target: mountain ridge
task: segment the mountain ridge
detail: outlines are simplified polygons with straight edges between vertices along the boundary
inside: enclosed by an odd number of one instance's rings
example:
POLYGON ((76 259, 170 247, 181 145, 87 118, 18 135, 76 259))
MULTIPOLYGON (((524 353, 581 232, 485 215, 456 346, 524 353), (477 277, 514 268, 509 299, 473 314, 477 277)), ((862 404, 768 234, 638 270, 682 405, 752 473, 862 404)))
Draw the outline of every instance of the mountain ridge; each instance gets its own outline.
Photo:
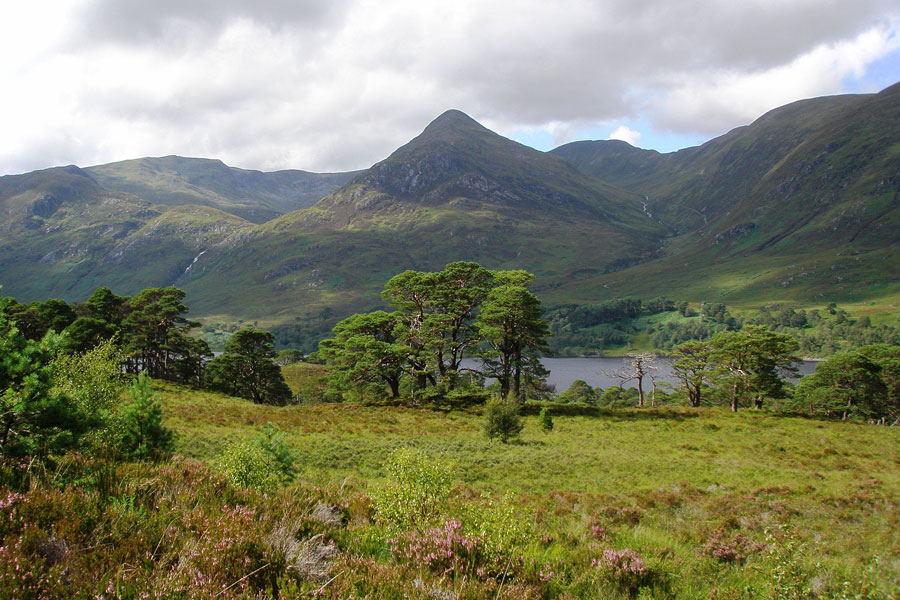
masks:
POLYGON ((436 270, 455 260, 475 260, 490 268, 523 268, 538 274, 534 289, 549 303, 595 302, 624 294, 745 303, 783 301, 807 305, 834 300, 900 298, 896 252, 900 219, 900 88, 898 84, 879 93, 804 100, 770 111, 753 122, 696 147, 665 154, 635 148, 624 142, 577 142, 543 153, 498 135, 457 109, 443 112, 411 140, 368 169, 350 174, 311 206, 281 213, 277 201, 310 184, 304 171, 263 172, 231 168, 218 160, 160 156, 82 168, 71 166, 0 178, 0 225, 8 233, 0 248, 0 279, 8 292, 27 300, 59 295, 71 301, 85 298, 93 286, 115 284, 117 293, 131 293, 149 285, 178 285, 186 290, 192 307, 212 322, 227 323, 249 318, 269 327, 294 328, 307 337, 321 334, 341 314, 382 306, 378 292, 389 277, 405 269, 436 270), (255 224, 239 215, 247 207, 258 211, 255 224), (149 177, 155 168, 160 184, 149 177))
POLYGON ((85 168, 100 184, 110 190, 130 193, 157 204, 173 205, 194 204, 211 206, 258 224, 294 210, 310 206, 323 196, 344 184, 360 172, 356 171, 341 173, 316 173, 293 169, 267 172, 230 167, 218 159, 196 158, 169 155, 161 157, 146 157, 104 164, 85 168))

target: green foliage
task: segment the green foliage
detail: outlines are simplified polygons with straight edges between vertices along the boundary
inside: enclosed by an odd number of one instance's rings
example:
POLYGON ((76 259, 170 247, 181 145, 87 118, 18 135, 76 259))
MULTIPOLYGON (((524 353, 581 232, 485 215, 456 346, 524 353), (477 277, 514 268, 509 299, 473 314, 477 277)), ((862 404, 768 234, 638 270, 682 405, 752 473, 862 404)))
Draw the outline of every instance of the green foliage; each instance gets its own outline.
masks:
POLYGON ((624 345, 633 333, 631 323, 640 317, 674 311, 676 307, 674 301, 662 298, 643 300, 636 298, 614 298, 598 304, 565 304, 548 309, 544 316, 547 321, 550 334, 548 345, 549 352, 555 355, 579 355, 599 353, 606 348, 624 345))
POLYGON ((62 393, 55 393, 53 389, 53 368, 51 363, 62 342, 59 335, 49 331, 40 341, 26 339, 0 312, 0 453, 3 457, 25 461, 29 458, 44 458, 56 455, 75 446, 80 435, 88 429, 88 416, 80 410, 78 405, 62 393))
POLYGON ((505 444, 518 437, 524 427, 524 424, 519 414, 520 410, 520 404, 511 393, 507 397, 495 396, 488 400, 483 410, 484 430, 489 439, 499 438, 501 442, 505 444))
POLYGON ((260 404, 286 405, 291 399, 293 394, 285 382, 280 367, 273 362, 276 355, 273 344, 274 338, 271 333, 251 328, 239 331, 231 337, 225 347, 225 352, 211 361, 206 368, 205 383, 208 388, 244 398, 260 404))
POLYGON ((194 344, 187 341, 187 332, 200 324, 186 320, 184 316, 188 311, 188 307, 182 303, 186 292, 174 287, 146 288, 128 301, 128 314, 122 321, 124 350, 130 372, 146 371, 150 376, 160 378, 173 377, 172 370, 177 359, 193 349, 194 344))
POLYGON ((400 394, 401 375, 410 368, 407 364, 408 347, 399 342, 394 330, 400 325, 398 313, 387 313, 382 310, 370 313, 353 315, 334 326, 334 339, 325 340, 320 344, 319 355, 328 365, 331 371, 328 379, 330 388, 337 393, 347 390, 372 393, 377 396, 380 390, 387 386, 392 397, 397 398, 400 394))
MULTIPOLYGON (((802 378, 795 389, 792 401, 788 406, 795 410, 828 416, 839 416, 845 420, 852 418, 877 419, 894 419, 900 416, 900 409, 882 375, 883 368, 860 351, 836 354, 818 365, 815 372, 802 378)), ((882 359, 889 370, 895 359, 889 358, 887 347, 882 359)), ((871 354, 878 352, 869 350, 871 354)))
POLYGON ((404 347, 410 367, 422 384, 429 380, 442 385, 451 390, 457 386, 461 361, 466 353, 476 347, 480 340, 474 322, 475 314, 493 286, 495 274, 476 263, 459 261, 448 264, 439 272, 406 271, 390 279, 385 285, 382 297, 397 309, 398 326, 394 328, 397 339, 404 347))
POLYGON ((122 409, 122 396, 127 384, 121 372, 121 354, 113 339, 108 339, 84 352, 59 352, 52 361, 54 387, 50 393, 70 398, 79 414, 83 415, 89 432, 81 441, 83 451, 96 455, 104 455, 119 447, 117 419, 122 409))
POLYGON ((291 482, 297 474, 297 455, 286 442, 284 435, 277 426, 268 423, 260 429, 251 441, 240 441, 229 444, 219 458, 219 468, 234 485, 262 490, 273 489, 291 482))
POLYGON ((29 304, 20 304, 11 298, 7 298, 3 310, 10 320, 14 322, 21 335, 32 340, 41 340, 49 331, 60 333, 76 320, 77 314, 64 300, 53 298, 40 302, 33 302, 29 304))
POLYGON ((517 566, 514 561, 521 557, 525 548, 536 541, 537 535, 533 525, 534 515, 517 503, 513 493, 507 493, 500 499, 488 498, 483 502, 466 504, 464 508, 463 521, 465 529, 481 539, 483 546, 482 551, 490 563, 494 564, 498 574, 502 574, 503 566, 517 566))
POLYGON ((81 412, 105 422, 121 402, 121 395, 125 388, 125 379, 121 372, 121 353, 113 339, 108 339, 86 351, 77 353, 58 353, 52 363, 54 374, 54 393, 66 395, 75 402, 81 412))
POLYGON ((291 364, 295 364, 304 360, 304 356, 303 352, 297 349, 283 349, 277 352, 275 359, 276 364, 283 367, 291 364))
POLYGON ((286 484, 293 480, 297 473, 297 464, 298 458, 296 454, 288 443, 284 434, 279 427, 268 422, 264 427, 259 429, 253 443, 261 449, 267 460, 270 470, 280 485, 286 484))
POLYGON ((451 483, 449 470, 446 465, 422 452, 409 448, 394 450, 388 457, 386 467, 391 479, 376 491, 373 503, 376 520, 390 530, 413 528, 420 530, 434 523, 443 512, 450 494, 451 483))
POLYGON ((783 375, 796 373, 795 363, 800 360, 796 355, 798 345, 795 339, 788 335, 771 331, 760 325, 749 325, 737 331, 722 331, 707 341, 689 341, 676 346, 671 354, 674 359, 672 367, 691 406, 698 407, 705 401, 728 396, 732 411, 737 411, 740 404, 745 404, 751 401, 756 408, 762 408, 765 398, 783 398, 786 394, 783 375))
POLYGON ((604 407, 615 408, 635 407, 638 403, 639 395, 636 388, 626 388, 615 386, 606 389, 598 399, 597 404, 604 407))
POLYGON ((578 379, 573 382, 568 389, 561 393, 558 398, 558 402, 564 402, 581 403, 591 405, 597 405, 598 394, 602 394, 603 390, 593 388, 583 380, 578 379))
POLYGON ((381 397, 386 389, 392 398, 400 398, 402 387, 415 402, 439 396, 448 398, 460 390, 467 392, 479 384, 480 373, 473 379, 461 365, 467 352, 481 356, 484 374, 496 378, 504 394, 511 390, 524 399, 528 388, 537 387, 546 373, 538 359, 547 331, 541 316, 539 300, 524 287, 534 276, 524 271, 489 271, 473 262, 456 262, 435 273, 407 271, 389 279, 382 295, 396 310, 390 313, 382 311, 354 315, 338 323, 334 329, 334 338, 321 341, 318 353, 330 369, 329 384, 334 394, 350 393, 360 397, 381 397))
POLYGON ((720 322, 698 318, 688 318, 681 320, 669 321, 658 327, 652 337, 653 348, 667 350, 689 341, 704 341, 709 340, 718 333, 739 329, 738 325, 729 326, 728 322, 720 322))
POLYGON ((737 412, 740 401, 752 397, 756 407, 761 409, 764 397, 780 397, 783 393, 783 382, 778 373, 795 371, 793 366, 798 360, 795 354, 798 347, 797 341, 787 335, 770 331, 761 326, 750 325, 740 330, 719 333, 710 340, 710 345, 713 349, 710 358, 715 365, 715 374, 718 385, 731 390, 731 410, 737 412))
POLYGON ((686 392, 689 404, 694 407, 701 406, 704 395, 710 384, 713 377, 713 368, 712 359, 713 347, 708 343, 700 341, 690 341, 678 345, 673 350, 672 355, 674 359, 672 366, 673 372, 680 382, 682 389, 686 392))
POLYGON ((538 360, 539 352, 547 349, 545 339, 549 333, 546 323, 542 318, 540 302, 524 285, 505 284, 491 290, 481 307, 476 326, 478 332, 488 345, 489 350, 481 354, 486 374, 497 379, 500 384, 501 395, 506 396, 510 391, 517 400, 524 400, 525 395, 522 383, 534 380, 540 381, 549 375, 538 360))
POLYGON ((900 345, 876 344, 859 348, 856 352, 870 360, 879 367, 879 376, 885 388, 885 394, 881 402, 877 402, 877 396, 873 396, 876 401, 873 406, 876 418, 880 412, 881 418, 891 424, 895 424, 900 417, 900 345))
POLYGON ((84 352, 116 336, 116 328, 106 321, 91 317, 79 317, 65 329, 65 346, 68 352, 84 352))
POLYGON ((70 306, 62 300, 51 299, 41 303, 22 305, 9 298, 4 299, 3 310, 26 338, 39 339, 48 331, 62 332, 64 336, 58 348, 67 353, 85 353, 113 338, 122 346, 122 362, 129 373, 145 371, 154 376, 199 386, 204 362, 211 354, 206 342, 188 336, 189 330, 199 325, 184 318, 187 308, 182 302, 186 292, 173 287, 144 289, 133 298, 118 296, 105 287, 97 288, 84 305, 70 306))
POLYGON ((540 429, 546 433, 548 433, 554 429, 554 424, 552 416, 547 406, 542 407, 537 420, 537 424, 540 429))
POLYGON ((845 309, 832 304, 824 310, 815 309, 808 311, 784 307, 771 311, 765 307, 748 319, 752 322, 760 324, 773 330, 792 335, 798 340, 800 351, 807 355, 822 357, 868 345, 883 344, 900 345, 900 329, 885 323, 876 326, 867 315, 854 320, 845 309))
POLYGON ((150 379, 142 371, 128 389, 130 401, 123 404, 116 416, 116 426, 119 432, 119 448, 123 455, 131 459, 150 459, 172 451, 174 447, 173 432, 163 425, 163 410, 159 399, 153 392, 150 379))

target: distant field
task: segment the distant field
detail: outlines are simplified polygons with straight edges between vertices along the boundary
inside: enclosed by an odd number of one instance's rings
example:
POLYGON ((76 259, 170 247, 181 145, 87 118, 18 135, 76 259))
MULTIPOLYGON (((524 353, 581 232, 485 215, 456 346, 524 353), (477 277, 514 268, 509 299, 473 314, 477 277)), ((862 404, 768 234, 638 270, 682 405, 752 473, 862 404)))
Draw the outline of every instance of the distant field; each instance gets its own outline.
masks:
POLYGON ((859 577, 875 556, 882 560, 875 576, 885 595, 900 568, 900 429, 787 417, 756 410, 732 414, 720 408, 588 410, 582 416, 555 416, 556 429, 547 435, 536 428, 536 416, 529 416, 520 442, 507 445, 489 442, 482 434, 479 409, 445 411, 416 408, 346 404, 308 404, 279 408, 253 405, 244 401, 158 382, 168 425, 176 431, 178 453, 212 461, 229 441, 248 437, 267 422, 279 426, 300 458, 302 483, 335 487, 367 494, 385 481, 384 461, 393 449, 412 446, 449 464, 457 496, 511 493, 546 537, 533 555, 577 562, 604 545, 636 549, 656 570, 669 574, 666 593, 654 587, 646 597, 709 598, 750 598, 737 592, 745 588, 764 589, 771 559, 763 550, 749 555, 746 562, 718 563, 706 550, 717 535, 746 535, 754 543, 763 544, 766 534, 786 525, 806 545, 794 558, 824 590, 836 590, 843 579, 859 577), (633 513, 605 524, 609 537, 601 542, 591 536, 590 523, 597 523, 597 516, 633 513))

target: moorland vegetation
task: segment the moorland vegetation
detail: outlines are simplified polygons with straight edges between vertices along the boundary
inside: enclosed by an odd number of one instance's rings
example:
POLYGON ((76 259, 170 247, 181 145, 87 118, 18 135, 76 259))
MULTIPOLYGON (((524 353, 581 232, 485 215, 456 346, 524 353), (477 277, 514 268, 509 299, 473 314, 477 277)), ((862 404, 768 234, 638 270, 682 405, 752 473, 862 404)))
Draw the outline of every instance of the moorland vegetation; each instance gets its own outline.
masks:
POLYGON ((706 308, 708 321, 722 315, 726 329, 672 348, 681 387, 656 393, 650 406, 637 408, 639 393, 616 388, 600 392, 582 383, 557 397, 541 384, 537 358, 548 330, 525 271, 488 271, 474 263, 452 263, 439 272, 408 271, 388 281, 383 294, 395 310, 356 315, 340 322, 312 362, 279 365, 271 334, 251 328, 234 333, 219 357, 191 336, 181 290, 153 287, 128 299, 99 288, 83 306, 53 301, 24 305, 5 298, 0 310, 0 596, 14 598, 668 598, 758 598, 889 599, 898 595, 896 544, 900 446, 893 424, 900 415, 900 346, 878 343, 836 353, 793 387, 779 376, 796 358, 800 342, 775 326, 750 323, 730 327, 722 311, 706 308), (486 371, 462 368, 464 356, 480 357, 486 371), (497 381, 484 389, 485 374, 497 381))

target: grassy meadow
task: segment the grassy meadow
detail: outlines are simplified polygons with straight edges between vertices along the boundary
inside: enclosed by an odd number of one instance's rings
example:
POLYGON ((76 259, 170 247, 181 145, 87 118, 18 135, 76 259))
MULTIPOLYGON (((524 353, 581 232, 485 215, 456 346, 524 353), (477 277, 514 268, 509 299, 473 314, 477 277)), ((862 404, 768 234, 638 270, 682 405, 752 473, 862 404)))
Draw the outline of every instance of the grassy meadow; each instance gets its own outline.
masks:
MULTIPOLYGON (((897 598, 900 590, 900 432, 891 428, 783 416, 764 411, 727 412, 719 408, 608 409, 557 407, 554 430, 546 434, 537 427, 535 414, 527 414, 521 439, 508 445, 490 441, 482 434, 480 408, 447 410, 380 405, 310 403, 286 407, 257 406, 245 401, 157 382, 168 425, 177 433, 177 453, 213 466, 227 444, 251 438, 267 422, 277 426, 298 458, 298 480, 275 495, 308 497, 311 489, 345 510, 344 529, 328 534, 338 545, 334 581, 317 593, 332 597, 414 598, 515 597, 556 598, 897 598), (512 552, 524 562, 515 569, 479 576, 459 566, 435 569, 391 553, 393 532, 373 517, 371 502, 391 481, 385 466, 393 450, 414 447, 426 461, 435 461, 448 471, 453 490, 434 523, 458 519, 465 523, 472 506, 517 520, 522 529, 512 552), (614 567, 599 557, 620 556, 628 549, 641 558, 644 570, 629 571, 626 558, 614 567)), ((293 366, 285 372, 295 392, 315 384, 315 367, 293 366)))

